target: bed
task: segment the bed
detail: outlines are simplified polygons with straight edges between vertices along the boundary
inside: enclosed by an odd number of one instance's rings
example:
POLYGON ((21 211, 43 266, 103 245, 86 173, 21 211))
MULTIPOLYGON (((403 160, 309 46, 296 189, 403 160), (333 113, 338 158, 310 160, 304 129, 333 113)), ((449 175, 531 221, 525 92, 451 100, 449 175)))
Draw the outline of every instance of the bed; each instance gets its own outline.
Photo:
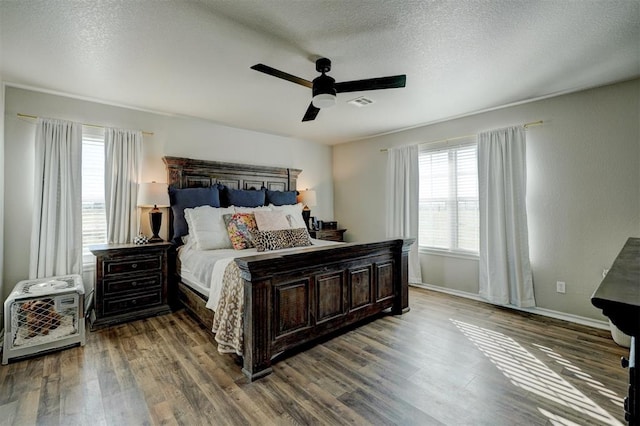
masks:
MULTIPOLYGON (((397 315, 408 311, 408 252, 413 239, 391 239, 365 243, 346 243, 306 247, 283 251, 267 251, 261 254, 249 254, 234 260, 243 290, 242 332, 243 336, 242 371, 252 381, 271 373, 271 364, 278 357, 325 336, 329 336, 385 313, 397 315)), ((295 191, 297 177, 301 171, 296 169, 269 167, 171 157, 163 157, 167 170, 169 187, 174 189, 205 188, 220 184, 235 190, 266 188, 271 191, 295 191)), ((171 295, 204 326, 211 330, 214 319, 214 311, 206 307, 208 297, 182 277, 178 257, 174 254, 171 269, 171 295)), ((170 208, 170 232, 173 236, 175 216, 170 208)))

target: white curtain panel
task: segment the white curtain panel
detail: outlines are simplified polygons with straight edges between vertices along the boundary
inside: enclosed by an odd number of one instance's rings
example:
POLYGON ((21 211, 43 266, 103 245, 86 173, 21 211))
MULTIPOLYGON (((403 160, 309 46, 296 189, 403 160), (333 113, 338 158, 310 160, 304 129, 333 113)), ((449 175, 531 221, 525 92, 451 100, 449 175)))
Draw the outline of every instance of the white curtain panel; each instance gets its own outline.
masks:
POLYGON ((35 151, 34 207, 32 222, 29 275, 30 279, 82 273, 82 185, 81 181, 82 131, 82 124, 65 121, 39 118, 37 122, 36 130, 35 151))
POLYGON ((137 201, 138 185, 140 181, 142 154, 142 143, 143 137, 141 131, 124 130, 111 128, 105 128, 105 207, 107 218, 107 239, 109 243, 132 243, 137 233, 138 228, 137 207, 137 201))
POLYGON ((419 260, 417 239, 418 235, 419 191, 419 168, 418 155, 419 149, 417 145, 388 149, 386 197, 386 237, 391 238, 416 238, 409 253, 409 283, 422 283, 422 278, 419 260))
POLYGON ((478 134, 478 171, 479 175, 480 241, 479 271, 480 275, 480 296, 493 303, 504 305, 510 304, 521 307, 534 307, 535 301, 529 255, 526 207, 526 134, 524 128, 519 126, 485 132, 478 134))

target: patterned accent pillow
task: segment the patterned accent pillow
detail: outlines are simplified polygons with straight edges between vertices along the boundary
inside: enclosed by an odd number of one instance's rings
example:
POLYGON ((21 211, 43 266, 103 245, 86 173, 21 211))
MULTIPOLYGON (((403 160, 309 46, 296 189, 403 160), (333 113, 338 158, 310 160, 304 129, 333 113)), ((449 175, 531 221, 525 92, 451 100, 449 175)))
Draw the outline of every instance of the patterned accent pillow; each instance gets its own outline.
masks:
POLYGON ((308 246, 312 245, 306 228, 297 228, 295 229, 287 229, 268 231, 264 231, 256 230, 252 232, 253 238, 253 243, 257 249, 258 252, 282 249, 287 248, 308 246))
POLYGON ((250 248, 254 246, 252 239, 252 232, 257 231, 257 227, 254 214, 250 213, 236 213, 232 214, 227 214, 222 217, 225 223, 230 240, 234 249, 239 250, 250 248))

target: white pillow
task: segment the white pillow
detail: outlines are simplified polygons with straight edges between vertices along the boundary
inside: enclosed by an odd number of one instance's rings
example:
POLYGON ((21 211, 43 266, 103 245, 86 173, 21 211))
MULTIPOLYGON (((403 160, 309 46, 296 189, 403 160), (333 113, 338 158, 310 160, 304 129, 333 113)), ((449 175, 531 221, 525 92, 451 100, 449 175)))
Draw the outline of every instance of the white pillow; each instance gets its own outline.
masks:
POLYGON ((233 248, 223 219, 223 215, 228 214, 234 214, 234 208, 217 208, 209 206, 201 206, 194 208, 188 208, 184 210, 185 216, 189 231, 190 239, 195 240, 195 245, 198 250, 204 250, 233 248))
POLYGON ((255 211, 254 215, 258 229, 258 230, 263 231, 271 231, 287 229, 291 229, 291 224, 290 224, 286 214, 282 211, 255 211))
POLYGON ((290 216, 290 222, 291 228, 307 228, 306 223, 302 217, 303 203, 299 203, 294 205, 288 205, 276 206, 272 204, 269 207, 274 211, 280 211, 284 212, 285 216, 290 216))
POLYGON ((235 213, 253 213, 256 211, 271 211, 272 209, 268 206, 252 207, 248 207, 230 206, 229 208, 233 208, 235 213))
POLYGON ((185 250, 190 249, 188 250, 197 249, 196 244, 193 238, 191 238, 188 234, 183 236, 179 238, 181 238, 183 244, 180 248, 185 250))

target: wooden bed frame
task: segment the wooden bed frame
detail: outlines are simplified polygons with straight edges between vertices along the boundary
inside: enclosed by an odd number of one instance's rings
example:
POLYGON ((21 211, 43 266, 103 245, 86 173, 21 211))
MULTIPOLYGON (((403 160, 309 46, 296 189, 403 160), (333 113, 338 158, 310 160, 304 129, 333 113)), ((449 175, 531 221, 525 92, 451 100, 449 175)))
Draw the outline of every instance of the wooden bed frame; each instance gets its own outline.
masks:
MULTIPOLYGON (((326 247, 310 247, 288 254, 270 253, 236 259, 244 282, 245 310, 243 314, 244 330, 243 372, 251 381, 271 373, 271 362, 278 356, 309 342, 385 312, 400 314, 408 311, 408 251, 414 239, 395 239, 370 243, 350 243, 326 247)), ((216 162, 173 157, 163 157, 168 173, 168 184, 176 188, 201 187, 221 183, 235 189, 245 189, 265 187, 272 190, 295 190, 297 177, 301 170, 216 162)), ((174 274, 174 283, 179 301, 206 327, 211 329, 214 313, 205 307, 205 298, 180 281, 179 274, 174 274)))

